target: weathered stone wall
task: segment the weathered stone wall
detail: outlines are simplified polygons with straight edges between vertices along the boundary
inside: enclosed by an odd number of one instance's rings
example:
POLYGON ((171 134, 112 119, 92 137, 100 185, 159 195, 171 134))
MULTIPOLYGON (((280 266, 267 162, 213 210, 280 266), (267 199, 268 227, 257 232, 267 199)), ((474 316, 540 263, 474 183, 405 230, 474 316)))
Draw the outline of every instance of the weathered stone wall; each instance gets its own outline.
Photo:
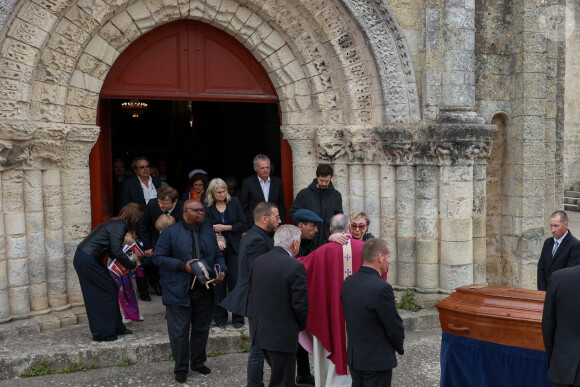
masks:
POLYGON ((566 57, 565 64, 566 68, 565 81, 566 86, 565 93, 564 106, 565 112, 563 161, 565 174, 564 177, 564 189, 568 190, 574 184, 580 183, 580 109, 578 108, 580 105, 580 77, 576 76, 580 73, 580 58, 577 56, 580 51, 580 2, 576 0, 567 0, 566 5, 568 9, 566 16, 566 57))
POLYGON ((90 231, 90 191, 88 156, 99 130, 95 125, 100 88, 116 58, 135 40, 161 24, 182 19, 198 20, 222 29, 246 46, 267 71, 280 99, 283 133, 293 151, 294 193, 308 185, 319 161, 335 165, 334 185, 343 193, 344 211, 365 210, 371 218, 371 232, 386 239, 393 248, 390 283, 435 293, 477 281, 535 287, 535 264, 545 229, 545 216, 559 205, 563 124, 563 47, 560 41, 547 41, 545 24, 536 22, 547 13, 544 5, 529 2, 456 0, 325 0, 61 1, 25 0, 16 9, 7 4, 0 16, 4 27, 0 39, 0 189, 2 193, 0 237, 0 322, 66 310, 83 304, 72 260, 77 243, 90 231), (503 126, 496 143, 502 161, 486 167, 498 115, 503 126))

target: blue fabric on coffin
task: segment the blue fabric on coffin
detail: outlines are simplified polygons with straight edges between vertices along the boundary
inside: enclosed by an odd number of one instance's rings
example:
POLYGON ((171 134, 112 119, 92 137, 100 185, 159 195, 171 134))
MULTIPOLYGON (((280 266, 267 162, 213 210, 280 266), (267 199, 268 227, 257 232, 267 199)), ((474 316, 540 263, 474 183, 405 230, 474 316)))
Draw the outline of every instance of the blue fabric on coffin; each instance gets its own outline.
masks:
POLYGON ((440 362, 441 362, 441 387, 488 387, 516 387, 541 386, 550 387, 553 385, 547 380, 547 361, 545 352, 510 346, 494 343, 443 333, 442 338, 440 362))

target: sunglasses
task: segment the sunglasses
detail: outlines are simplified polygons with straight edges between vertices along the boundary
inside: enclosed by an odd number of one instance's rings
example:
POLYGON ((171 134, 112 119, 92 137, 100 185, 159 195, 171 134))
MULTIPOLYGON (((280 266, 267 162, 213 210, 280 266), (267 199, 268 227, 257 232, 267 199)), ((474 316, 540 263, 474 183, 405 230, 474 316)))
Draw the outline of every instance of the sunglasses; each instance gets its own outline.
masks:
POLYGON ((360 225, 354 224, 350 224, 350 226, 354 229, 358 229, 362 230, 366 228, 368 226, 366 225, 360 225))

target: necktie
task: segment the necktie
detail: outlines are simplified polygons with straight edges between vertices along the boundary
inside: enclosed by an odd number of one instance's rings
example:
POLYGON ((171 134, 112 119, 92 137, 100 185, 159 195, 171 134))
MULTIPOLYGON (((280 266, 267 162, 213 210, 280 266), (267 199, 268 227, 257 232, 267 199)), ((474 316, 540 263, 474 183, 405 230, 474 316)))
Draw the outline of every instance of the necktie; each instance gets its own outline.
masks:
POLYGON ((170 212, 166 211, 163 211, 163 214, 167 214, 170 212))
POLYGON ((556 252, 559 245, 560 244, 556 241, 555 240, 552 252, 552 257, 554 257, 555 253, 556 252))

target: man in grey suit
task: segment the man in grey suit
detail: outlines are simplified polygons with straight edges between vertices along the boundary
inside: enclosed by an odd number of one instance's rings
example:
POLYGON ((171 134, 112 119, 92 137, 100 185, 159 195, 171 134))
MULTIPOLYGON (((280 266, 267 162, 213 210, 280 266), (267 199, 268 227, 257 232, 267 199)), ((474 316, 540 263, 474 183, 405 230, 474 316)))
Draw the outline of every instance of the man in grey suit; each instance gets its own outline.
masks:
POLYGON ((374 238, 365 243, 362 249, 363 264, 357 272, 345 279, 341 296, 346 324, 348 338, 347 351, 347 363, 350 368, 353 387, 375 387, 391 386, 392 370, 397 365, 396 352, 403 356, 404 330, 402 320, 397 311, 392 287, 382 279, 381 275, 387 272, 390 261, 390 246, 382 239, 374 238))
POLYGON ((578 326, 580 319, 580 304, 577 297, 580 293, 580 266, 576 266, 559 270, 553 274, 547 289, 543 311, 542 330, 548 365, 547 378, 557 386, 580 386, 580 336, 580 330, 578 326))

